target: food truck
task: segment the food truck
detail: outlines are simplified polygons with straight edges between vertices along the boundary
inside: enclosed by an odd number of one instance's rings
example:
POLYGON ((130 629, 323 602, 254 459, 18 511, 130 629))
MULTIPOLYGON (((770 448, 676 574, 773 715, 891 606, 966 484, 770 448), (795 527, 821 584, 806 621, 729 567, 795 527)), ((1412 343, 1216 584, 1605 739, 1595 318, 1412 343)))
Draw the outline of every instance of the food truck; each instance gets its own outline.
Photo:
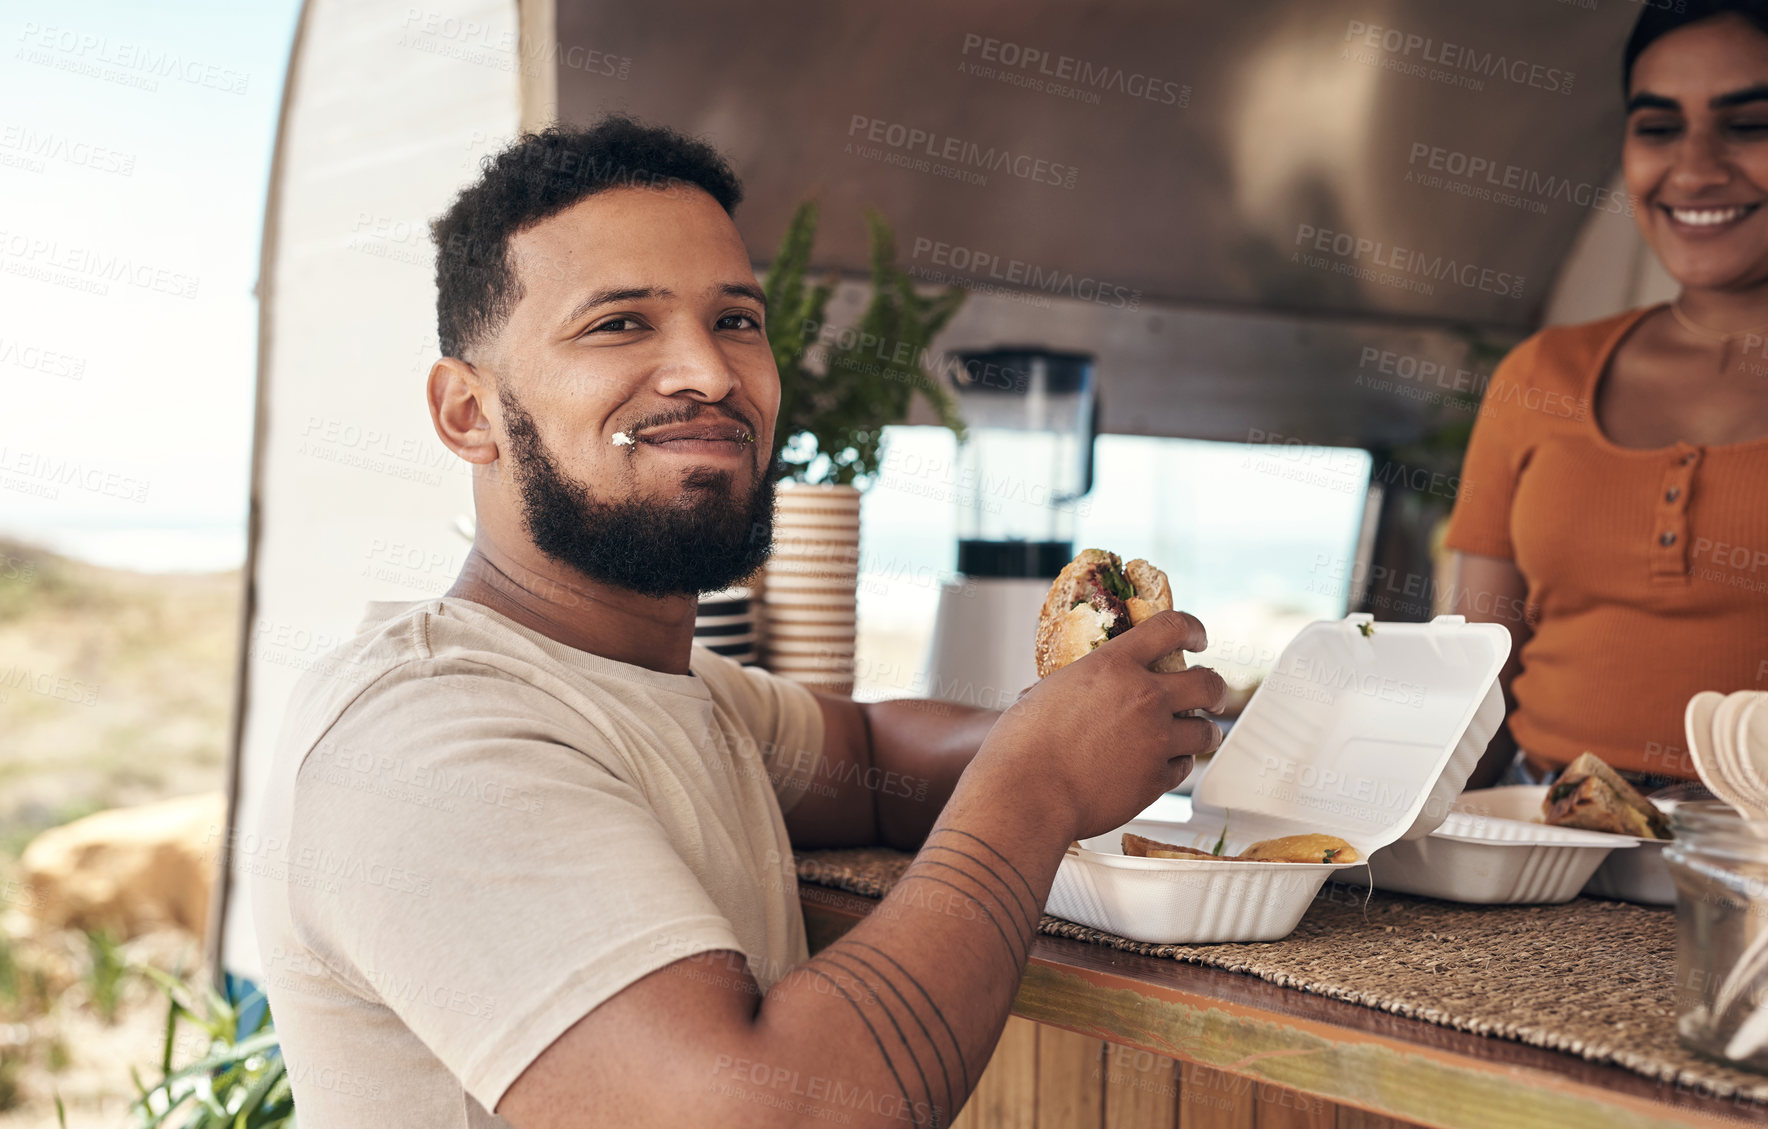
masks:
MULTIPOLYGON (((1032 682, 1039 609, 1063 565, 1090 545, 1160 564, 1178 605, 1210 624, 1212 664, 1236 691, 1218 753, 1128 827, 1075 843, 1061 864, 1007 1027, 957 1124, 970 1127, 1768 1124, 1768 1085, 1733 951, 1754 938, 1755 863, 1673 858, 1680 841, 1548 824, 1549 783, 1463 790, 1507 716, 1505 672, 1520 639, 1489 606, 1459 605, 1444 530, 1463 493, 1468 436, 1492 410, 1495 369, 1530 335, 1671 301, 1680 288, 1642 234, 1620 158, 1629 118, 1621 59, 1644 3, 1582 2, 941 3, 409 2, 306 0, 287 77, 266 214, 248 597, 224 874, 209 943, 233 988, 265 980, 245 878, 284 700, 351 633, 366 600, 427 600, 448 590, 474 535, 470 473, 436 441, 419 388, 436 355, 431 218, 518 131, 623 112, 706 139, 730 159, 746 190, 735 223, 764 278, 807 200, 817 209, 806 274, 830 287, 801 355, 938 385, 877 426, 884 445, 854 482, 808 470, 780 488, 779 554, 751 585, 702 597, 697 641, 825 691, 866 700, 916 697, 1005 709, 1032 682), (873 214, 885 224, 898 277, 959 302, 908 358, 865 327, 879 279, 873 214), (1327 834, 1351 849, 1316 862, 1225 858, 1292 834, 1327 834), (1126 854, 1123 831, 1179 853, 1126 854)), ((901 852, 862 849, 801 855, 799 897, 813 954, 865 920, 908 865, 901 852)), ((1522 411, 1585 423, 1599 413, 1589 397, 1531 390, 1522 411)), ((1680 714, 1646 765, 1692 780, 1680 714)), ((1641 528, 1664 553, 1682 553, 1698 527, 1641 528)))

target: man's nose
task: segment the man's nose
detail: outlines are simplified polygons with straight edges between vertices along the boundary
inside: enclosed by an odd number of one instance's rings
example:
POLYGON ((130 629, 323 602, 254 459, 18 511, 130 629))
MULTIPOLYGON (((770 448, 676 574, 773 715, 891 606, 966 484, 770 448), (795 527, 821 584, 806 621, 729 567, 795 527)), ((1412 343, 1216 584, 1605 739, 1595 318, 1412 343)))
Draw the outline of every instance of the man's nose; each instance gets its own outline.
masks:
POLYGON ((679 332, 673 340, 668 354, 656 374, 656 391, 665 396, 687 393, 698 399, 714 402, 724 399, 736 384, 736 375, 711 331, 702 328, 679 332))

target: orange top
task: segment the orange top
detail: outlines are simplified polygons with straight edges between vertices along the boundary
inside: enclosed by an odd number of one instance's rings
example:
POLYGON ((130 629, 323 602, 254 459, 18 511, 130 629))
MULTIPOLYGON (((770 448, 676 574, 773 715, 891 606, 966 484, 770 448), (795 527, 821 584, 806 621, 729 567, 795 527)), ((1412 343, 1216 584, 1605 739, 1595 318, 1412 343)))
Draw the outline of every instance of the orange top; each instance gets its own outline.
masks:
MULTIPOLYGON (((1467 452, 1446 543, 1451 550, 1513 560, 1527 584, 1527 614, 1534 632, 1522 648, 1509 727, 1518 744, 1538 763, 1560 767, 1588 749, 1617 769, 1691 778, 1696 774, 1684 750, 1683 712, 1689 697, 1702 690, 1768 689, 1768 439, 1708 447, 1684 443, 1652 449, 1619 448, 1600 431, 1593 408, 1597 386, 1618 344, 1650 308, 1582 325, 1548 328, 1522 342, 1498 367, 1488 384, 1467 452)), ((1519 608, 1480 617, 1513 621, 1519 608)))

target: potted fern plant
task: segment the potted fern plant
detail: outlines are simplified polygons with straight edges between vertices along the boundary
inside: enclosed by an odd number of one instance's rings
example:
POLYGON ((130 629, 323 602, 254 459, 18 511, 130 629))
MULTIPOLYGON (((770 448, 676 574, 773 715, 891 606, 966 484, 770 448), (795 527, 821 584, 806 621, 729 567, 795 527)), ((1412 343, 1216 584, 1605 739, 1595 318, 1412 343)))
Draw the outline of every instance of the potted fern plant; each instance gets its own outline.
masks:
POLYGON ((906 420, 915 396, 924 396, 941 423, 963 437, 954 398, 929 366, 931 343, 960 308, 966 292, 952 286, 924 295, 895 263, 894 238, 882 215, 868 210, 871 297, 857 325, 834 329, 825 317, 835 281, 812 282, 808 279, 818 216, 816 204, 809 200, 798 207, 764 283, 769 309, 768 337, 780 376, 781 400, 773 448, 782 480, 776 511, 775 552, 764 572, 768 668, 834 694, 852 691, 861 488, 875 477, 882 465, 885 427, 906 420))

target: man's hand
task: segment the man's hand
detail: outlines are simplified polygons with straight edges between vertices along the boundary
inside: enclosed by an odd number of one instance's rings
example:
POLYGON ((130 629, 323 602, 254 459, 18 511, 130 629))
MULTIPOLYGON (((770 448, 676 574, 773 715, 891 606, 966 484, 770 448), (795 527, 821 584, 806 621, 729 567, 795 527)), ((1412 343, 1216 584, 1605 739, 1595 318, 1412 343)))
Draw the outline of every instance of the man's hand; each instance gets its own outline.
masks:
POLYGON ((1212 752, 1222 740, 1219 728, 1207 719, 1175 716, 1194 709, 1221 710, 1228 692, 1224 680, 1208 667, 1163 674, 1147 670, 1148 664, 1173 650, 1202 651, 1208 646, 1203 624, 1185 612, 1163 611, 1039 682, 1005 712, 980 749, 971 771, 986 775, 1003 802, 1031 803, 1074 826, 1067 839, 1083 838, 1122 825, 1186 777, 1196 756, 1212 752))

